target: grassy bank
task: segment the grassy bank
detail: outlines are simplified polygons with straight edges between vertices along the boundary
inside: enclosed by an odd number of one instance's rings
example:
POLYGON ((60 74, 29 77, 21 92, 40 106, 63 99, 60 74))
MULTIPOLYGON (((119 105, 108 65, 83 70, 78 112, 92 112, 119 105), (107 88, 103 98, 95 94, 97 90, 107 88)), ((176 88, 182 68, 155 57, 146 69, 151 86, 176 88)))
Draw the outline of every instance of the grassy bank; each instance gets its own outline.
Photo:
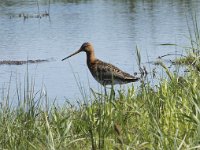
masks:
POLYGON ((11 102, 9 96, 2 98, 0 109, 0 148, 3 149, 88 149, 176 149, 200 149, 200 77, 198 71, 189 66, 190 72, 180 77, 176 73, 170 72, 165 68, 169 79, 160 79, 158 86, 152 87, 148 83, 141 82, 141 86, 136 89, 132 85, 126 93, 122 90, 118 91, 119 96, 115 97, 112 91, 106 96, 103 94, 91 91, 93 95, 91 100, 86 100, 92 102, 87 104, 74 106, 67 104, 62 106, 48 105, 48 97, 41 92, 34 92, 34 84, 28 83, 21 95, 18 92, 18 104, 15 108, 10 106, 11 102))

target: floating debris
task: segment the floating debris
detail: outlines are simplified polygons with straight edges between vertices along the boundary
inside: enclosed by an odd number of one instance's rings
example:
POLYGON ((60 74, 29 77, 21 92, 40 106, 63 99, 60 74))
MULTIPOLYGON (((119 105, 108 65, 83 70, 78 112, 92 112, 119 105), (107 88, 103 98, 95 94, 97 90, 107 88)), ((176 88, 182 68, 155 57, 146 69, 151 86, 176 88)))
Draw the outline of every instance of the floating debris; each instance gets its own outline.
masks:
POLYGON ((20 60, 4 60, 0 61, 0 65, 21 65, 29 63, 38 63, 47 62, 50 60, 44 59, 45 60, 39 59, 35 60, 26 60, 28 61, 20 60))
POLYGON ((162 43, 158 45, 165 46, 179 46, 177 44, 171 43, 162 43))
POLYGON ((15 18, 17 17, 22 18, 25 20, 29 18, 40 18, 41 19, 43 17, 49 17, 50 16, 48 12, 46 10, 45 12, 36 14, 29 14, 21 13, 17 15, 10 16, 10 19, 15 18))

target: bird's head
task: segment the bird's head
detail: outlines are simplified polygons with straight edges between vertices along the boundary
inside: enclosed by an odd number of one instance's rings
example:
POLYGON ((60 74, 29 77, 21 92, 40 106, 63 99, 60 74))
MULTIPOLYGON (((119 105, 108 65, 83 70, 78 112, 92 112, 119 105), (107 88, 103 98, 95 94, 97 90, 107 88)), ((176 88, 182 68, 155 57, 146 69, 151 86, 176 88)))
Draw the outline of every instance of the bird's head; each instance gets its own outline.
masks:
POLYGON ((83 43, 79 50, 78 50, 72 54, 62 59, 62 61, 71 57, 81 52, 83 52, 90 53, 94 51, 94 49, 91 43, 87 42, 86 42, 84 43, 83 43))

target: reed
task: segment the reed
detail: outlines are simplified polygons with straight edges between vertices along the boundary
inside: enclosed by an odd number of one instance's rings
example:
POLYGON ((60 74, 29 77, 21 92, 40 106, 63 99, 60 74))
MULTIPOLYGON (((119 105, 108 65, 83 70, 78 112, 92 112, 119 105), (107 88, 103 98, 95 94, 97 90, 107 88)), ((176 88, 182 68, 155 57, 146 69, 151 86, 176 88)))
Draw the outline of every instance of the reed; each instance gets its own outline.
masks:
MULTIPOLYGON (((174 62, 175 64, 189 66, 189 67, 193 67, 193 69, 200 71, 200 38, 199 27, 197 18, 196 14, 192 16, 192 27, 189 26, 189 23, 188 24, 189 38, 188 38, 190 42, 190 46, 185 49, 187 55, 182 57, 177 58, 174 62)), ((188 22, 190 21, 186 21, 188 22)))

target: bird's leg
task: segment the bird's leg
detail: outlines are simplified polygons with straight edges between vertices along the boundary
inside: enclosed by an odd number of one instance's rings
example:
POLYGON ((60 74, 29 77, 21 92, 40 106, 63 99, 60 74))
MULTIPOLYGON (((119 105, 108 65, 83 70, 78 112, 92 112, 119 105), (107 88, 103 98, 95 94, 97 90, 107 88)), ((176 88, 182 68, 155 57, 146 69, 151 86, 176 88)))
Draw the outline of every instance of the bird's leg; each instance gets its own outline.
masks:
POLYGON ((110 99, 113 99, 114 101, 115 97, 114 84, 114 77, 112 73, 112 81, 111 88, 110 99))
POLYGON ((115 99, 115 95, 114 86, 112 84, 111 89, 110 99, 115 99))
POLYGON ((106 97, 107 95, 106 84, 105 86, 104 84, 104 91, 106 97))
MULTIPOLYGON (((111 89, 110 94, 110 99, 114 99, 115 98, 115 94, 114 87, 113 84, 110 89, 111 89)), ((108 96, 106 88, 106 86, 104 86, 104 90, 106 98, 108 96)))

